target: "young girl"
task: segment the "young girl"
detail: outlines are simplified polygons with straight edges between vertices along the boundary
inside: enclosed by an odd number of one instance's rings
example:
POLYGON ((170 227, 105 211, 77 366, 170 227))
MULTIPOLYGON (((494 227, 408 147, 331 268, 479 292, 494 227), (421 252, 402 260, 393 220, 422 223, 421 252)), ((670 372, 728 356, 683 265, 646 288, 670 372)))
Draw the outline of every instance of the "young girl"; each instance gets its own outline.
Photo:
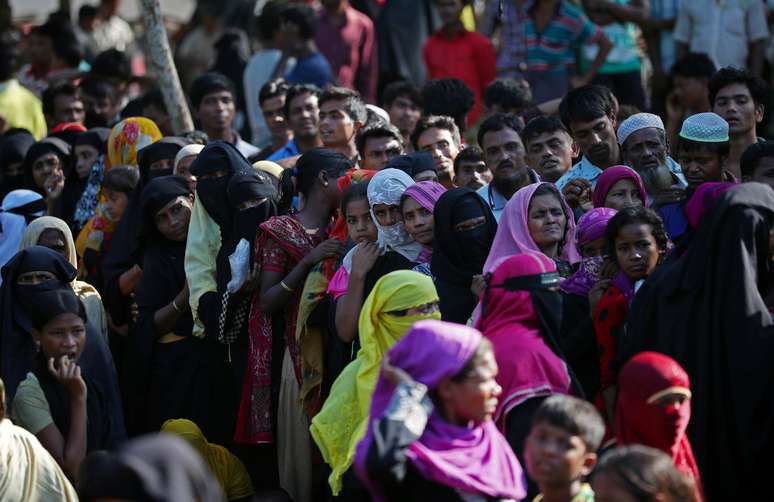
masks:
MULTIPOLYGON (((620 271, 596 305, 592 314, 599 353, 600 383, 604 404, 600 410, 605 412, 609 424, 613 423, 613 407, 617 377, 618 351, 618 344, 620 333, 623 328, 629 308, 638 287, 653 271, 659 263, 666 251, 668 242, 662 221, 654 211, 639 206, 621 209, 608 223, 605 235, 607 255, 617 263, 620 271)), ((598 399, 598 405, 603 405, 598 399)))
POLYGON ((446 190, 442 185, 433 181, 422 181, 413 185, 406 190, 401 198, 401 211, 405 228, 408 234, 417 242, 422 245, 422 250, 417 259, 419 263, 429 270, 429 264, 433 249, 434 223, 434 217, 433 212, 435 205, 440 197, 446 190))
POLYGON ((12 410, 14 421, 34 434, 57 461, 71 480, 77 479, 78 469, 87 452, 98 449, 109 449, 117 446, 116 431, 108 413, 103 389, 99 382, 91 381, 78 364, 86 342, 86 317, 84 307, 73 291, 67 287, 39 292, 27 306, 32 322, 32 336, 38 350, 37 368, 20 384, 13 401, 12 410))
POLYGON ((625 207, 638 206, 648 206, 648 197, 641 178, 637 172, 626 166, 615 166, 605 169, 598 179, 593 194, 593 204, 595 208, 604 207, 619 210, 625 207))

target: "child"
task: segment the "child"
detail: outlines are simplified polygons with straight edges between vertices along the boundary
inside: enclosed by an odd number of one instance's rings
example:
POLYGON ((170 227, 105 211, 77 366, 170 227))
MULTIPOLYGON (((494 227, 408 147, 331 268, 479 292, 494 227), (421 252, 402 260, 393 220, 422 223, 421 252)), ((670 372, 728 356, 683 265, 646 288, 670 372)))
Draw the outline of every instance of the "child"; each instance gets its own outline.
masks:
POLYGON ((694 502, 698 500, 692 480, 678 472, 668 455, 656 449, 640 445, 633 445, 612 450, 604 456, 595 470, 591 483, 597 502, 625 502, 632 501, 655 502, 694 502))
POLYGON ((600 445, 605 431, 605 427, 602 418, 592 405, 575 397, 556 394, 545 399, 534 415, 532 428, 526 440, 525 451, 526 468, 530 477, 538 486, 540 493, 532 502, 585 502, 594 500, 594 494, 589 485, 583 482, 583 478, 591 472, 597 460, 596 452, 600 445))
POLYGON ((748 147, 741 156, 740 165, 743 182, 758 182, 766 184, 774 188, 774 141, 762 141, 754 144, 748 147))
POLYGON ((662 221, 654 211, 640 206, 621 209, 608 223, 605 235, 607 256, 617 264, 619 272, 594 308, 592 316, 599 353, 600 375, 600 383, 603 400, 598 399, 597 404, 604 407, 609 424, 613 423, 613 406, 617 376, 618 340, 634 295, 644 279, 650 275, 659 263, 667 247, 668 242, 662 221))
POLYGON ((736 181, 733 176, 725 170, 729 153, 729 127, 727 122, 716 114, 709 112, 691 115, 683 123, 679 135, 677 148, 678 160, 688 184, 684 200, 662 206, 658 210, 670 239, 677 244, 688 227, 688 221, 684 209, 686 201, 703 182, 736 181))

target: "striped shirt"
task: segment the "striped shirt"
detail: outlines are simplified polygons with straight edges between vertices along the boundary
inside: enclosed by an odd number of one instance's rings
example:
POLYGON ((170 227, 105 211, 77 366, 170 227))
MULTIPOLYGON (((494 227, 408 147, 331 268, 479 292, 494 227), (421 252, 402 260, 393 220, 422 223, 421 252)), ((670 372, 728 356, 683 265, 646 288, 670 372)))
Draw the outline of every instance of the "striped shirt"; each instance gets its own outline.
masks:
POLYGON ((524 28, 525 32, 528 58, 528 67, 530 71, 554 71, 571 69, 575 67, 575 54, 577 49, 597 36, 602 34, 601 28, 589 20, 580 8, 564 0, 557 5, 556 13, 540 34, 537 32, 533 15, 534 5, 529 9, 530 15, 525 23, 524 28))

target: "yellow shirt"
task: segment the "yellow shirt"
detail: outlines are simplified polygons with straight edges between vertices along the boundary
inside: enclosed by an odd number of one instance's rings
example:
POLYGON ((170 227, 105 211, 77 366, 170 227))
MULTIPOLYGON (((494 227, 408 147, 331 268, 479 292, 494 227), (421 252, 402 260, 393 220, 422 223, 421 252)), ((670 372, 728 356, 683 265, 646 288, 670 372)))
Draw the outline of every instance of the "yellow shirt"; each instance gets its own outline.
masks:
POLYGON ((41 102, 34 94, 19 84, 17 80, 12 79, 0 84, 0 115, 8 124, 10 128, 22 128, 27 130, 39 141, 48 134, 41 102))

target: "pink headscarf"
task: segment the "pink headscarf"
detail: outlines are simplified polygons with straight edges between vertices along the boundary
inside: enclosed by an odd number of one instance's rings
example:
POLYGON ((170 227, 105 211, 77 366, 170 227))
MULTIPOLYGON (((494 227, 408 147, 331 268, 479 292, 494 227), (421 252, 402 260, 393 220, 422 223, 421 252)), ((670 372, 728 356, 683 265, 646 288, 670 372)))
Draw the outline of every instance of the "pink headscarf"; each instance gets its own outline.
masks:
MULTIPOLYGON (((529 207, 535 191, 542 185, 554 186, 549 183, 535 183, 526 186, 517 191, 505 206, 491 249, 484 266, 483 270, 485 274, 493 271, 496 266, 505 258, 517 254, 530 252, 543 254, 530 234, 528 224, 529 207)), ((580 256, 576 249, 575 242, 576 225, 572 211, 559 191, 555 190, 557 196, 561 202, 566 216, 565 238, 561 253, 560 258, 572 264, 580 262, 580 256)))
MULTIPOLYGON (((562 280, 560 287, 564 292, 581 296, 586 296, 599 279, 599 274, 603 261, 603 256, 583 257, 577 271, 567 279, 562 280)), ((577 241, 577 249, 580 254, 583 247, 591 242, 604 236, 609 221, 618 211, 608 208, 594 208, 582 216, 579 220, 576 233, 577 241)))
POLYGON ((637 172, 626 166, 621 165, 610 167, 604 170, 598 179, 593 192, 592 200, 594 208, 603 207, 606 196, 612 187, 619 181, 626 179, 631 180, 639 190, 640 198, 643 202, 643 206, 647 207, 648 203, 648 196, 641 178, 637 172))
MULTIPOLYGON (((403 200, 408 197, 412 198, 423 208, 433 214, 435 205, 440 197, 447 189, 435 181, 423 181, 410 186, 406 189, 401 198, 403 200)), ((422 250, 417 258, 418 263, 429 263, 432 257, 433 248, 423 245, 422 250)))

